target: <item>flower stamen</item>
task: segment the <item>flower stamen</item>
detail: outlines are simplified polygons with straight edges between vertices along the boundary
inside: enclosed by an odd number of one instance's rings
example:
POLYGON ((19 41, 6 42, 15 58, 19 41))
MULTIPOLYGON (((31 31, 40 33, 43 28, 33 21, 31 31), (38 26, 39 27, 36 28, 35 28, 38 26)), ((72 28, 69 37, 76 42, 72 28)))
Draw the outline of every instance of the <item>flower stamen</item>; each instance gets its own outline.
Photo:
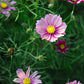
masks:
POLYGON ((71 0, 74 1, 78 1, 76 0, 71 0))
POLYGON ((62 51, 65 47, 65 45, 64 44, 60 44, 60 48, 62 51))
POLYGON ((6 9, 8 5, 6 4, 8 3, 1 3, 1 7, 5 9, 5 7, 6 9))
POLYGON ((51 34, 55 33, 56 30, 54 26, 49 26, 48 25, 47 32, 51 34))
POLYGON ((30 78, 25 78, 24 80, 24 84, 30 84, 31 82, 30 78))

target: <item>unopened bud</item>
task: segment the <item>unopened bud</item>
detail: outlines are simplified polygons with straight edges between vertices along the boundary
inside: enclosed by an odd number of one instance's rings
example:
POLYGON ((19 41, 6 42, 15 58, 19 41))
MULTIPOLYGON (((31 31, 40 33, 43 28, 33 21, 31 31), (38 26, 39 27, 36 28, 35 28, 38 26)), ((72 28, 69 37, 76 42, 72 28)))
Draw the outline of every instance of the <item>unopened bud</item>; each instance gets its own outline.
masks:
POLYGON ((12 55, 14 54, 14 49, 13 48, 9 48, 8 51, 9 54, 12 55))

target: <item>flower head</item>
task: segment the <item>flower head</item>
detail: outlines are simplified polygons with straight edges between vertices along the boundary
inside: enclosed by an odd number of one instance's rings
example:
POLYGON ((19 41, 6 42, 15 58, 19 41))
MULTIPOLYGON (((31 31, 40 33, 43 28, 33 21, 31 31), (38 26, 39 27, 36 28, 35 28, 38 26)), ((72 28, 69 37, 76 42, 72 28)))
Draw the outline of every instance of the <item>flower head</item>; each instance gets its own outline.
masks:
POLYGON ((82 0, 68 0, 68 2, 76 4, 76 5, 80 3, 82 0))
POLYGON ((15 78, 13 81, 17 83, 24 84, 42 84, 42 82, 39 78, 42 76, 40 75, 36 76, 38 73, 38 71, 35 71, 31 76, 30 73, 30 67, 29 67, 25 75, 24 71, 21 69, 19 69, 16 71, 17 75, 19 78, 15 78))
POLYGON ((1 13, 5 15, 6 15, 7 18, 10 14, 9 11, 13 10, 17 10, 12 6, 17 3, 14 1, 2 0, 0 2, 0 13, 1 13))
POLYGON ((78 83, 77 82, 77 80, 72 81, 74 82, 66 83, 67 84, 83 84, 81 83, 80 82, 79 80, 78 83))
POLYGON ((54 41, 58 40, 58 38, 65 35, 65 31, 67 26, 65 22, 62 22, 62 19, 59 14, 59 17, 58 15, 48 14, 44 17, 46 18, 41 18, 41 20, 38 20, 36 24, 36 29, 37 33, 39 33, 40 34, 42 39, 45 39, 51 42, 56 42, 54 41))
POLYGON ((66 50, 68 50, 70 48, 66 46, 66 42, 63 38, 62 42, 61 40, 58 40, 58 43, 55 45, 59 47, 56 49, 60 52, 64 53, 65 54, 66 54, 66 50))

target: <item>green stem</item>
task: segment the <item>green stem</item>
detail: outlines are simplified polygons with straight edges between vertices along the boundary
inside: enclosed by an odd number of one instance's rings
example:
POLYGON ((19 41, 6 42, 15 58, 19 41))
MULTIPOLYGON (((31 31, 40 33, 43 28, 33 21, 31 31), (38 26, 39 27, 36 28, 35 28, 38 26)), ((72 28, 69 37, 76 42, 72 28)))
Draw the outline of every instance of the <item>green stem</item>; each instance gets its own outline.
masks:
POLYGON ((75 9, 75 4, 73 4, 73 14, 75 9))
POLYGON ((12 62, 12 54, 11 56, 11 60, 9 69, 10 71, 10 76, 11 78, 11 74, 12 62))

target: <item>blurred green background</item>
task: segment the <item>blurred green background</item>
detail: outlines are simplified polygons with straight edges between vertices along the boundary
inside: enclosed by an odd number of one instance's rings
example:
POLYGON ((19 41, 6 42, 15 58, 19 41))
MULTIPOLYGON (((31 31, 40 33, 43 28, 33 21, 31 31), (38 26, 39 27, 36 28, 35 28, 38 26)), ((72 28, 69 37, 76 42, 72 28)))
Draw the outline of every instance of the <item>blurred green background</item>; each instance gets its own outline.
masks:
POLYGON ((41 84, 64 84, 67 82, 75 80, 80 80, 82 84, 84 84, 84 3, 81 3, 75 6, 74 14, 73 11, 73 4, 67 2, 67 0, 23 0, 15 0, 17 1, 16 8, 17 6, 17 10, 13 12, 9 18, 7 18, 3 15, 0 15, 0 83, 3 84, 16 84, 12 81, 16 76, 17 78, 16 71, 18 68, 22 68, 26 73, 26 71, 29 65, 31 68, 31 72, 38 70, 39 73, 37 73, 42 75, 41 80, 44 82, 41 84), (57 51, 55 45, 58 41, 52 43, 48 41, 44 40, 41 39, 39 34, 36 33, 35 28, 36 21, 39 20, 47 14, 49 14, 50 13, 60 15, 63 19, 63 21, 67 23, 66 35, 64 37, 58 38, 62 40, 63 38, 66 40, 67 44, 68 47, 69 45, 69 50, 67 50, 67 55, 65 55, 57 51), (8 51, 9 48, 13 48, 14 50, 12 54, 8 51))

